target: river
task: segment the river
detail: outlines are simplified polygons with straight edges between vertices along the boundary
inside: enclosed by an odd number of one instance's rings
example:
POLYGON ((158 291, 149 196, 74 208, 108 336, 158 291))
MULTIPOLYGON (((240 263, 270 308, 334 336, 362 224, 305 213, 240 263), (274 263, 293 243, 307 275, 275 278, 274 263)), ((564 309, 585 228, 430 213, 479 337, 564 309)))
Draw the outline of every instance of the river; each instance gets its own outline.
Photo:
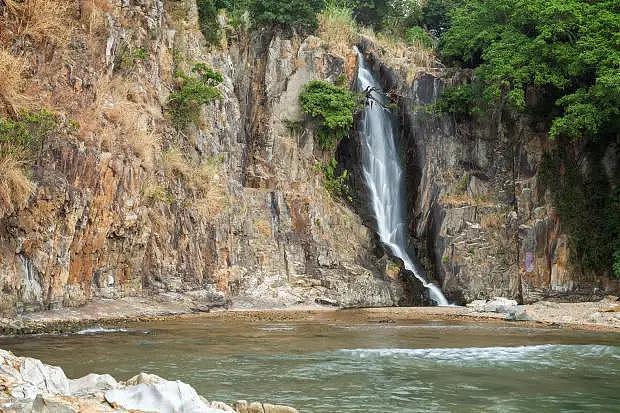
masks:
POLYGON ((218 319, 203 317, 125 325, 121 331, 111 332, 92 330, 73 335, 0 338, 0 347, 22 356, 31 356, 61 367, 73 378, 92 372, 113 374, 117 379, 126 379, 141 371, 187 382, 208 398, 228 402, 239 399, 267 401, 295 406, 302 412, 526 412, 559 411, 567 412, 596 411, 605 412, 620 411, 620 334, 583 332, 563 329, 523 328, 517 324, 393 321, 360 321, 342 312, 329 317, 307 320, 270 321, 218 319))

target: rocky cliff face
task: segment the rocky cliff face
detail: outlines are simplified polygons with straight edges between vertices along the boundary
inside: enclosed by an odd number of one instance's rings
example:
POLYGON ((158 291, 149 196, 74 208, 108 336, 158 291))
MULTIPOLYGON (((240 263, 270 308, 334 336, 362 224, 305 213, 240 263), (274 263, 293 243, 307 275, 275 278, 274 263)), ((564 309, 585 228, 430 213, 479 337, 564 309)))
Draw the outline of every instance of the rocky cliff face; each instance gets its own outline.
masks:
MULTIPOLYGON (((366 52, 375 62, 375 68, 382 76, 386 88, 398 99, 403 133, 400 143, 408 165, 411 223, 411 232, 416 241, 419 257, 427 269, 439 280, 446 295, 455 302, 467 302, 477 299, 504 296, 530 302, 546 297, 584 299, 620 291, 620 283, 582 270, 571 262, 567 237, 547 191, 540 187, 542 155, 554 146, 543 130, 537 132, 535 123, 529 117, 512 115, 502 111, 486 114, 475 121, 457 122, 448 116, 429 113, 428 106, 435 102, 445 84, 451 81, 444 70, 418 74, 413 82, 407 81, 406 71, 396 67, 387 67, 378 60, 372 44, 363 43, 366 52)), ((607 158, 615 159, 613 153, 607 158)))
POLYGON ((351 77, 355 69, 355 59, 327 53, 318 38, 285 37, 277 33, 233 33, 222 48, 207 48, 198 27, 194 1, 118 0, 100 12, 100 25, 87 24, 86 8, 76 10, 72 40, 66 48, 39 50, 26 44, 12 45, 29 59, 32 86, 46 92, 41 101, 58 109, 62 116, 79 120, 79 134, 60 133, 48 140, 34 168, 35 189, 26 208, 0 213, 0 312, 8 313, 80 305, 95 297, 113 298, 167 291, 193 291, 213 305, 225 305, 232 300, 240 305, 265 306, 307 303, 322 299, 346 306, 394 305, 404 298, 403 286, 397 275, 388 276, 378 263, 372 234, 348 207, 332 199, 324 189, 314 163, 332 156, 315 148, 310 131, 288 131, 284 121, 302 119, 297 99, 301 87, 311 79, 335 79, 343 74, 351 77), (165 111, 175 69, 188 73, 192 64, 202 62, 223 73, 222 99, 205 107, 199 123, 180 133, 173 128, 165 111), (147 53, 144 60, 127 62, 127 51, 139 48, 147 53))
MULTIPOLYGON (((418 288, 405 288, 398 269, 377 245, 356 160, 355 138, 343 141, 336 157, 354 172, 351 183, 357 191, 357 214, 327 193, 315 165, 334 156, 315 147, 311 130, 287 127, 303 118, 297 101, 302 85, 313 79, 354 78, 357 57, 352 50, 343 55, 319 38, 292 36, 270 31, 246 32, 229 29, 222 46, 208 47, 198 27, 198 15, 194 1, 120 0, 112 1, 82 1, 69 8, 70 41, 65 44, 40 44, 18 35, 2 46, 21 56, 28 66, 25 92, 34 107, 52 107, 59 113, 62 125, 46 142, 32 169, 36 186, 25 207, 15 207, 0 196, 0 314, 81 305, 95 297, 114 298, 183 291, 208 307, 235 304, 254 307, 322 302, 346 306, 385 306, 424 301, 418 288), (204 107, 198 122, 180 131, 174 129, 166 109, 177 71, 189 73, 194 63, 204 63, 222 73, 221 99, 204 107), (80 124, 78 132, 72 130, 72 118, 80 124)), ((399 103, 402 132, 400 142, 408 169, 412 236, 422 264, 456 303, 501 295, 531 301, 542 297, 596 295, 620 290, 619 283, 581 271, 570 263, 567 236, 547 194, 539 188, 541 156, 551 146, 544 133, 536 131, 529 119, 498 112, 469 123, 429 114, 425 106, 435 100, 447 79, 442 70, 413 70, 406 59, 392 59, 387 67, 369 41, 361 45, 399 103)))

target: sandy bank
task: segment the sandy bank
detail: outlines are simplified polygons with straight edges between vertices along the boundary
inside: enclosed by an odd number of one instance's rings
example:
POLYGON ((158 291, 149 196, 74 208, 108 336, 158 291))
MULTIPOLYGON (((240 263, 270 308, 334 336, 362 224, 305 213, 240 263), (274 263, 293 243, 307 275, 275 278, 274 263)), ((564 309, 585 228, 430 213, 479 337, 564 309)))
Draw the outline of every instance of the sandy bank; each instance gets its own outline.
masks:
POLYGON ((59 309, 21 315, 11 318, 0 318, 0 335, 12 335, 50 333, 71 333, 90 326, 115 326, 128 322, 157 320, 186 317, 202 317, 209 319, 280 321, 305 319, 320 322, 339 320, 354 322, 437 321, 475 321, 501 323, 516 322, 533 327, 543 327, 548 326, 599 331, 620 331, 620 301, 615 297, 609 297, 597 302, 570 303, 542 302, 518 307, 521 316, 518 321, 510 321, 507 313, 500 311, 496 312, 482 311, 466 307, 401 307, 338 309, 324 306, 307 306, 276 309, 215 309, 201 306, 190 297, 179 294, 168 294, 152 297, 131 297, 115 300, 97 299, 82 307, 59 309))

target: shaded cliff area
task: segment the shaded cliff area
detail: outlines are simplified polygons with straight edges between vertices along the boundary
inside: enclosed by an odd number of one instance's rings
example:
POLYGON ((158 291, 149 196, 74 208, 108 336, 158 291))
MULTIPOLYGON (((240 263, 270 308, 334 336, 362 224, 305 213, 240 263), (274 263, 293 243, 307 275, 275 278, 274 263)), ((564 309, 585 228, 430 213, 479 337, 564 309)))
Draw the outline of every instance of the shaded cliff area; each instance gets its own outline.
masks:
MULTIPOLYGON (((402 133, 400 145, 407 164, 411 232, 419 258, 429 273, 438 280, 447 296, 455 302, 461 303, 498 296, 510 297, 526 303, 552 298, 577 301, 599 299, 606 294, 619 294, 620 282, 609 274, 585 270, 569 245, 566 222, 561 221, 551 187, 545 183, 549 174, 561 173, 549 168, 549 159, 561 149, 570 155, 569 162, 580 162, 574 167, 580 183, 590 181, 599 174, 603 183, 597 191, 603 191, 606 186, 618 187, 619 156, 620 142, 615 142, 595 151, 584 145, 551 140, 539 119, 499 107, 473 118, 458 119, 453 116, 435 112, 433 106, 445 87, 462 82, 468 71, 454 73, 437 63, 437 68, 418 74, 414 80, 407 79, 407 67, 388 66, 378 57, 380 53, 370 41, 362 40, 361 46, 374 64, 375 71, 380 74, 385 88, 398 104, 402 133)), ((591 227, 593 237, 599 228, 591 227)), ((578 214, 588 214, 588 210, 581 210, 578 214)))

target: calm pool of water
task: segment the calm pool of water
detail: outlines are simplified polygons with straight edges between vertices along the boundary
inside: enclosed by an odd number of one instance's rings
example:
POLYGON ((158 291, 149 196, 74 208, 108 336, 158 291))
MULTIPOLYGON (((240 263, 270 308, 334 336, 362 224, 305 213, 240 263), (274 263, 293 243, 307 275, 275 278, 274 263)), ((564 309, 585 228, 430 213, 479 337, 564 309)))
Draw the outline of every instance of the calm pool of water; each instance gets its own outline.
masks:
POLYGON ((78 377, 91 372, 110 373, 118 379, 126 379, 142 371, 188 382, 207 398, 230 402, 238 399, 255 400, 292 405, 304 412, 561 412, 620 412, 620 334, 579 332, 562 330, 521 328, 517 325, 471 323, 419 322, 377 323, 336 317, 320 320, 274 322, 221 320, 205 318, 127 325, 126 330, 113 333, 91 331, 81 335, 16 338, 0 338, 0 347, 21 355, 39 358, 48 363, 61 366, 70 377, 78 377))

